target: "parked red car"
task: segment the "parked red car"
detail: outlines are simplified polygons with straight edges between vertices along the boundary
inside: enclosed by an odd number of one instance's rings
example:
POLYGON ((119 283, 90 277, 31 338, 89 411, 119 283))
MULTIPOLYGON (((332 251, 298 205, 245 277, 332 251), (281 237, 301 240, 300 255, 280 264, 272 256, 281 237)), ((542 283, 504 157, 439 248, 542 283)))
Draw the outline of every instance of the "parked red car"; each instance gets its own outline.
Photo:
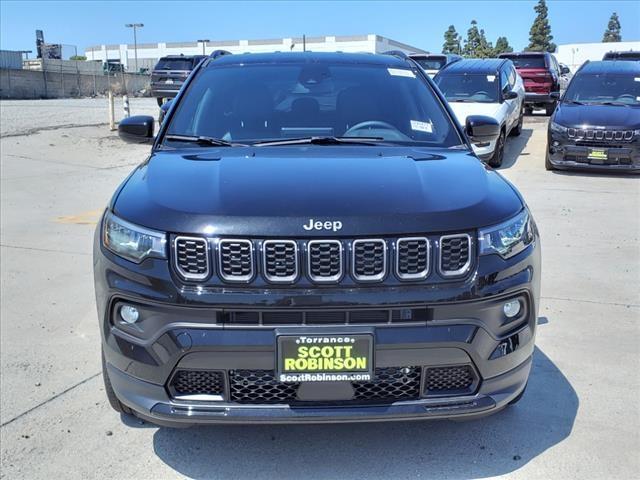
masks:
POLYGON ((523 79, 525 88, 525 111, 528 115, 532 113, 533 108, 545 108, 547 115, 551 115, 555 109, 560 95, 560 85, 561 69, 556 59, 551 53, 545 52, 520 52, 516 53, 503 53, 498 57, 511 59, 515 66, 517 71, 523 79))

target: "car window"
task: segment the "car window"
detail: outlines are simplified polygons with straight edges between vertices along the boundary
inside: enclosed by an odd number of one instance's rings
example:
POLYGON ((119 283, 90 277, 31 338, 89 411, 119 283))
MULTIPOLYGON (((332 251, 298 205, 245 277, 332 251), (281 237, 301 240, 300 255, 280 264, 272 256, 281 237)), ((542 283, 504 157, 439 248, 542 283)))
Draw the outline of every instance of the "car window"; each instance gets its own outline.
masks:
POLYGON ((522 55, 504 56, 501 58, 507 58, 511 60, 517 68, 546 68, 545 60, 543 55, 527 55, 522 55))
POLYGON ((414 59, 423 69, 428 70, 439 70, 446 65, 447 61, 446 57, 442 56, 444 57, 440 57, 418 58, 414 59))
POLYGON ((189 86, 172 116, 167 132, 174 135, 188 135, 207 136, 246 143, 269 140, 314 136, 380 137, 386 141, 405 143, 422 142, 431 145, 448 147, 461 144, 461 140, 442 104, 428 84, 412 70, 372 64, 318 63, 287 63, 278 64, 241 64, 212 66, 202 71, 189 86))
POLYGON ((509 83, 512 89, 513 87, 514 89, 516 82, 517 78, 516 75, 517 75, 514 67, 510 65, 509 70, 509 83))
POLYGON ((563 101, 575 101, 583 103, 601 103, 610 102, 626 104, 633 106, 640 106, 640 82, 635 74, 576 74, 570 83, 564 96, 563 101))
POLYGON ((501 79, 494 74, 490 75, 480 74, 439 74, 435 80, 446 99, 450 102, 466 102, 494 103, 498 101, 498 95, 501 79))
POLYGON ((193 69, 194 65, 194 59, 190 58, 175 58, 177 59, 169 58, 161 58, 158 63, 154 69, 157 70, 189 70, 193 69))
POLYGON ((510 91, 511 87, 509 80, 508 72, 507 70, 503 68, 500 72, 500 82, 501 88, 503 92, 510 91))

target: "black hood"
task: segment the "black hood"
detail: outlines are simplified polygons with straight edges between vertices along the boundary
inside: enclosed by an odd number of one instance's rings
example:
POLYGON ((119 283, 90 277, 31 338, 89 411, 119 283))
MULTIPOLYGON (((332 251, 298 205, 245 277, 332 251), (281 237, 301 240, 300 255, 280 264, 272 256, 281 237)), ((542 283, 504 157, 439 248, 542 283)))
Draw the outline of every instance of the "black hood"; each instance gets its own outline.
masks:
POLYGON ((520 197, 509 183, 464 150, 416 150, 397 147, 385 148, 341 146, 305 146, 301 147, 226 148, 156 152, 129 177, 112 206, 118 216, 133 223, 163 231, 181 233, 208 233, 213 235, 274 236, 323 236, 389 234, 460 231, 498 223, 518 213, 523 207, 520 197), (344 227, 339 231, 307 231, 301 227, 310 221, 340 221, 344 227))
POLYGON ((605 105, 579 105, 567 103, 561 103, 555 111, 553 121, 561 125, 568 127, 582 128, 599 127, 606 127, 612 129, 628 130, 640 128, 640 107, 605 105))

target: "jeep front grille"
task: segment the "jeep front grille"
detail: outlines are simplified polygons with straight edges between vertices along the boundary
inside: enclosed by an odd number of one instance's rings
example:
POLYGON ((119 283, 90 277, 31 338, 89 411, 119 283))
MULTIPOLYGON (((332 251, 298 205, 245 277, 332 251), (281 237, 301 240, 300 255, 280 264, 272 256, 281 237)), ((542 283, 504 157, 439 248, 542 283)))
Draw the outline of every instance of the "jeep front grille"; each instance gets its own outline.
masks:
POLYGON ((219 371, 199 370, 177 370, 169 381, 168 386, 169 391, 172 397, 178 399, 187 398, 205 400, 222 400, 224 393, 224 372, 219 371))
POLYGON ((253 277, 254 269, 253 246, 252 242, 248 240, 234 239, 223 239, 218 243, 220 276, 226 281, 239 282, 249 282, 253 277))
POLYGON ((311 279, 316 282, 336 282, 342 277, 343 269, 343 254, 342 243, 337 240, 314 240, 308 242, 308 274, 311 279))
POLYGON ((354 240, 352 246, 352 270, 354 278, 359 281, 374 281, 381 280, 386 275, 387 255, 387 251, 386 242, 381 239, 372 239, 370 240, 354 240))
POLYGON ((272 240, 268 240, 263 243, 263 265, 265 278, 269 281, 274 282, 294 282, 298 276, 298 256, 297 245, 295 241, 287 240, 278 241, 272 240))
POLYGON ((456 235, 448 235, 440 237, 440 272, 444 277, 461 276, 468 272, 471 262, 471 239, 469 235, 465 234, 458 234, 456 235))
POLYGON ((209 261, 208 241, 205 238, 180 236, 175 238, 175 265, 178 272, 182 277, 188 280, 202 280, 208 277, 210 272, 209 261))
POLYGON ((397 243, 396 256, 396 272, 399 278, 406 280, 415 280, 424 278, 429 274, 430 246, 429 239, 422 237, 407 238, 399 239, 397 243))
POLYGON ((607 141, 626 142, 632 141, 634 137, 634 130, 614 130, 592 129, 583 129, 569 128, 567 131, 567 136, 578 141, 589 142, 607 141))
POLYGON ((364 283, 399 282, 421 282, 438 275, 446 280, 468 275, 474 262, 474 241, 471 235, 464 233, 432 237, 423 236, 392 238, 354 239, 322 239, 314 240, 292 239, 221 239, 185 236, 175 236, 172 240, 172 265, 181 278, 190 282, 199 281, 215 284, 220 282, 243 283, 255 282, 256 285, 273 284, 289 285, 298 283, 326 285, 364 283))

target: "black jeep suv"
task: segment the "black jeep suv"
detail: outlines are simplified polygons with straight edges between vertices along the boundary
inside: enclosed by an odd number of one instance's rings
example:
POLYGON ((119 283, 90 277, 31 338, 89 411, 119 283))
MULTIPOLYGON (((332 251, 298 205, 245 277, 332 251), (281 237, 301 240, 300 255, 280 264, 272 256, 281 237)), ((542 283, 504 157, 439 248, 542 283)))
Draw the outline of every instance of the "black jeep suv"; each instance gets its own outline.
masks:
POLYGON ((621 62, 616 60, 587 62, 578 70, 572 79, 562 100, 549 122, 546 161, 546 170, 578 168, 583 169, 640 172, 640 62, 621 62))
POLYGON ((174 98, 191 72, 203 58, 207 58, 203 55, 188 56, 182 55, 172 55, 163 57, 160 59, 152 71, 150 84, 151 88, 151 96, 157 98, 158 105, 161 106, 165 99, 174 98))
POLYGON ((94 254, 95 285, 101 332, 106 392, 113 407, 159 424, 173 425, 218 422, 325 422, 478 416, 495 412, 522 397, 531 366, 540 289, 540 244, 535 224, 518 190, 474 156, 470 142, 495 141, 500 128, 492 118, 471 116, 461 128, 435 85, 412 60, 396 55, 325 53, 234 54, 205 60, 197 67, 173 103, 155 138, 152 117, 129 117, 119 125, 120 136, 130 142, 151 142, 151 153, 117 189, 96 231, 94 254))

